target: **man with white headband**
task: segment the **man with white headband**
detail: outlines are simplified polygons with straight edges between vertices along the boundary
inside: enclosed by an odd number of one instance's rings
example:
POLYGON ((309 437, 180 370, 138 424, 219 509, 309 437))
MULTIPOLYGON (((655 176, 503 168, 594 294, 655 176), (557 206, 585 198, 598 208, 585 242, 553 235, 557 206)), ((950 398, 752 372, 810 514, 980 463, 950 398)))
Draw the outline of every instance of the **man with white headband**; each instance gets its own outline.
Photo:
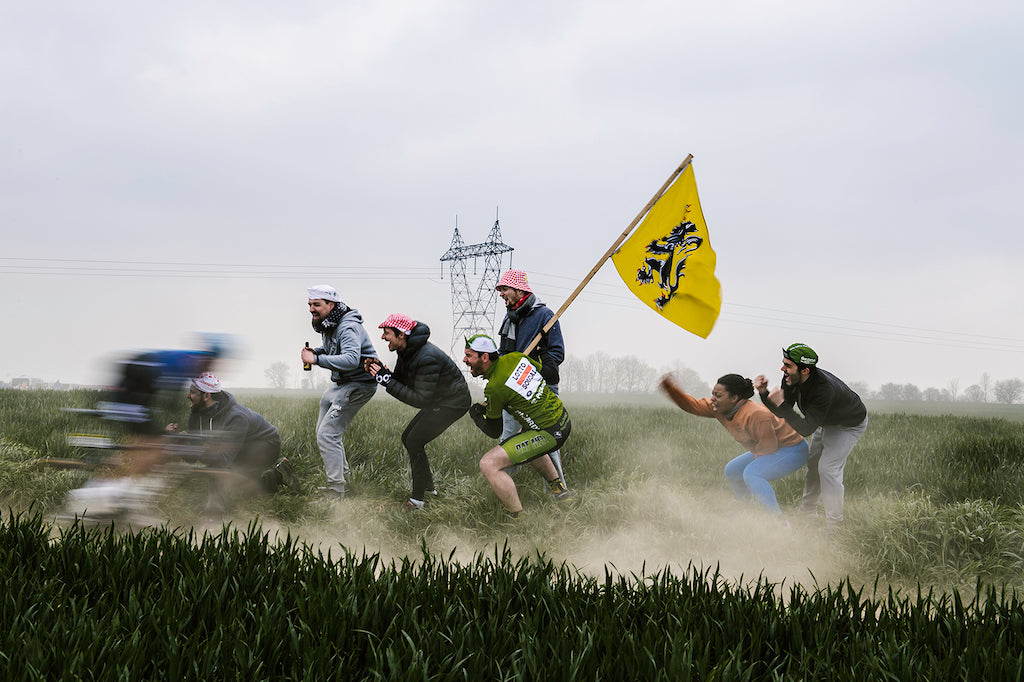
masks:
POLYGON ((330 369, 333 385, 322 394, 316 430, 317 442, 325 467, 327 486, 319 489, 326 498, 333 500, 344 499, 347 493, 347 478, 349 467, 342 438, 345 431, 361 407, 372 398, 377 386, 374 378, 364 371, 364 359, 377 357, 359 312, 345 305, 331 285, 316 285, 308 289, 308 304, 314 330, 322 335, 322 345, 316 348, 302 348, 300 354, 302 363, 330 369))
MULTIPOLYGON (((554 394, 558 395, 559 367, 565 357, 565 349, 559 321, 555 322, 548 332, 543 331, 545 325, 554 317, 554 313, 536 297, 523 270, 509 269, 502 274, 495 288, 506 305, 506 315, 500 327, 498 350, 501 356, 512 352, 524 352, 537 335, 541 333, 541 339, 529 355, 539 363, 541 374, 554 394)), ((502 438, 507 439, 519 431, 521 426, 511 414, 504 412, 502 438)), ((559 450, 550 453, 550 457, 564 485, 564 477, 559 450)), ((571 494, 567 489, 559 493, 553 493, 558 500, 567 499, 571 494)))
POLYGON ((507 410, 520 424, 522 431, 506 439, 483 455, 479 463, 480 469, 498 497, 513 517, 518 517, 522 506, 514 481, 506 470, 510 466, 528 462, 544 476, 555 495, 566 490, 548 454, 561 447, 570 434, 571 424, 563 404, 541 375, 537 362, 518 352, 499 355, 497 346, 489 336, 478 334, 466 339, 464 362, 474 377, 484 377, 487 381, 484 391, 485 403, 471 405, 469 414, 480 429, 489 436, 496 438, 502 434, 502 411, 507 410))
POLYGON ((398 313, 389 315, 379 326, 383 331, 381 338, 387 342, 389 350, 397 353, 397 361, 393 372, 376 359, 367 358, 364 362, 365 370, 390 394, 402 402, 419 409, 402 434, 402 442, 409 455, 412 483, 412 494, 403 507, 406 512, 424 509, 427 494, 437 494, 425 446, 440 435, 467 412, 472 401, 464 374, 447 354, 429 341, 430 329, 425 323, 417 321, 406 315, 398 313))
MULTIPOLYGON (((208 371, 191 379, 187 397, 191 407, 187 428, 189 434, 209 436, 205 461, 213 467, 230 470, 235 476, 231 480, 212 478, 207 512, 223 512, 226 493, 231 492, 247 496, 262 490, 270 494, 283 484, 294 486, 294 478, 289 460, 285 459, 278 461, 281 453, 281 442, 278 430, 259 414, 238 402, 234 395, 224 390, 218 377, 208 371)), ((178 432, 178 424, 172 423, 166 427, 171 432, 178 432)))

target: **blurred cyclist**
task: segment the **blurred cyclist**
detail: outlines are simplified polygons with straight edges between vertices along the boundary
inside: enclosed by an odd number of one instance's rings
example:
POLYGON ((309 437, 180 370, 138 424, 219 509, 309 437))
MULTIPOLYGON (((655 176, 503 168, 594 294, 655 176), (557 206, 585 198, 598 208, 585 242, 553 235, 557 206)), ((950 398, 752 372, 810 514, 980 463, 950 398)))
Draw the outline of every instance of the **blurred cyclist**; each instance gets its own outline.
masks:
POLYGON ((119 362, 119 382, 108 389, 107 399, 97 404, 101 417, 107 420, 124 424, 131 435, 129 445, 132 451, 128 467, 128 474, 137 475, 148 473, 162 458, 159 436, 163 430, 162 425, 167 421, 158 419, 156 413, 163 404, 177 404, 181 391, 191 378, 211 370, 217 360, 227 354, 229 347, 226 336, 203 335, 203 348, 199 350, 160 350, 144 351, 119 362))

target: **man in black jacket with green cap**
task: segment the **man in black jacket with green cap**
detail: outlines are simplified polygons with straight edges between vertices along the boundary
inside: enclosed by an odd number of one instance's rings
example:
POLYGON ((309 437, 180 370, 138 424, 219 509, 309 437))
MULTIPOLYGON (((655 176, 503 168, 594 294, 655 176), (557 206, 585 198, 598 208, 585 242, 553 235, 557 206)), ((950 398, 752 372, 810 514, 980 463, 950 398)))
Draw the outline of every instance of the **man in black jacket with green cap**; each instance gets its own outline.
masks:
POLYGON ((808 465, 801 509, 809 513, 814 512, 820 499, 824 505, 827 523, 832 527, 842 522, 844 496, 843 477, 846 462, 853 448, 866 429, 867 411, 860 397, 837 377, 817 367, 818 354, 805 344, 795 343, 783 350, 782 387, 769 393, 767 380, 762 374, 755 378, 754 385, 765 405, 776 415, 784 419, 792 428, 805 437, 810 437, 808 465))

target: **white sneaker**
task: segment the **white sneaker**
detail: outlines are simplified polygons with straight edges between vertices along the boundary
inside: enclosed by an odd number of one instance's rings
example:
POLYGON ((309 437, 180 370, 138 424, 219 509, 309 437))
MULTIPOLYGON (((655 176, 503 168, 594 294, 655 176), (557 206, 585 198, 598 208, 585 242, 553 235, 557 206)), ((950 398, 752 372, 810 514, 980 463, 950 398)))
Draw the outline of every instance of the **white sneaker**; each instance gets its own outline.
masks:
POLYGON ((402 510, 405 511, 416 511, 423 510, 425 506, 425 502, 411 498, 403 505, 402 510))

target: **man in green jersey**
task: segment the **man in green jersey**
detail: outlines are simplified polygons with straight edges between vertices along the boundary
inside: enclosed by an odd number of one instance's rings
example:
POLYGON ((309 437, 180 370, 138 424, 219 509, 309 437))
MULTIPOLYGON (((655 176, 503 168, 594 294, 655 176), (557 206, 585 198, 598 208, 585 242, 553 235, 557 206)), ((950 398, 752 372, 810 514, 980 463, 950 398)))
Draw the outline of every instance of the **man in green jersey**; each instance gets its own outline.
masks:
POLYGON ((518 352, 512 352, 499 356, 496 344, 489 336, 478 334, 467 339, 464 360, 474 377, 483 376, 487 381, 484 391, 485 403, 471 405, 469 414, 480 429, 489 436, 496 438, 502 434, 502 410, 509 411, 522 426, 522 431, 510 437, 483 455, 478 466, 497 496, 513 516, 518 516, 522 506, 514 481, 505 469, 513 465, 528 462, 543 475, 556 495, 566 489, 548 454, 559 449, 568 437, 571 430, 570 420, 562 402, 548 386, 534 360, 518 352))

